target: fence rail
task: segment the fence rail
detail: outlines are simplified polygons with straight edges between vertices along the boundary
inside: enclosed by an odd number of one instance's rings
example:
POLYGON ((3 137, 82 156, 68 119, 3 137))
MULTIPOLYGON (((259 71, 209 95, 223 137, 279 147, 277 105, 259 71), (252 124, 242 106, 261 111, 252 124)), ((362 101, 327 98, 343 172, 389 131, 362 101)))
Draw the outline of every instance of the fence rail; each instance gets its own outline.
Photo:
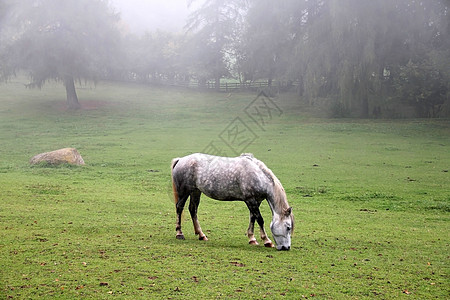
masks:
MULTIPOLYGON (((270 89, 273 91, 286 91, 292 88, 295 88, 299 86, 299 81, 273 81, 269 84, 269 80, 261 80, 259 81, 235 82, 225 82, 221 81, 219 91, 223 92, 244 91, 256 91, 266 89, 270 89)), ((166 78, 153 78, 149 77, 145 78, 140 78, 135 75, 137 74, 130 74, 130 76, 121 80, 133 82, 139 82, 157 85, 179 87, 206 90, 217 90, 216 85, 214 81, 200 82, 196 80, 170 80, 166 78)))
POLYGON ((268 88, 283 89, 290 88, 294 86, 297 86, 299 84, 297 82, 281 81, 274 81, 269 85, 269 81, 261 81, 257 82, 237 83, 228 83, 226 82, 220 85, 220 90, 225 90, 226 92, 236 90, 248 90, 261 89, 268 88))
MULTIPOLYGON (((274 81, 269 85, 269 81, 257 81, 253 82, 221 82, 219 91, 224 92, 243 91, 254 90, 260 90, 269 88, 286 90, 294 87, 298 86, 298 82, 290 81, 274 81)), ((203 84, 196 82, 172 82, 167 84, 169 85, 178 87, 193 88, 204 89, 208 89, 215 90, 216 88, 215 82, 207 82, 203 84)), ((164 81, 160 83, 165 84, 164 81)))

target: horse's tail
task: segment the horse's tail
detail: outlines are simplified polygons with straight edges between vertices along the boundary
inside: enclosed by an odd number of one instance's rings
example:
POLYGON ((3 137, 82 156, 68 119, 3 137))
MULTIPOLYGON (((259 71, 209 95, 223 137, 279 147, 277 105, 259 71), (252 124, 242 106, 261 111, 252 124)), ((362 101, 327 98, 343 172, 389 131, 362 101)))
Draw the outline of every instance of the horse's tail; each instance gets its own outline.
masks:
POLYGON ((173 195, 175 204, 177 204, 178 200, 178 193, 177 189, 175 185, 173 173, 173 170, 180 159, 181 158, 176 158, 172 160, 171 167, 171 175, 172 179, 173 195))

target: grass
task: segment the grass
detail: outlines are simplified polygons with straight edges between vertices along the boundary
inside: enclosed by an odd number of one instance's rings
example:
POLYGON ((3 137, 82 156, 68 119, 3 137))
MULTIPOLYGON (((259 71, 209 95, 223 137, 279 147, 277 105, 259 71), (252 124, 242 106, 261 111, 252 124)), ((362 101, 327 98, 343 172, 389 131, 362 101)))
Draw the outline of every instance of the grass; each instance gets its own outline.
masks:
MULTIPOLYGON (((449 263, 450 147, 450 120, 358 120, 314 118, 296 99, 295 95, 283 94, 274 100, 283 113, 271 115, 261 129, 245 113, 245 108, 256 98, 254 94, 220 94, 181 90, 169 90, 139 85, 105 83, 81 88, 78 93, 85 110, 71 112, 64 109, 64 88, 51 83, 41 90, 26 90, 19 79, 0 87, 0 294, 1 298, 45 298, 196 299, 233 298, 256 299, 299 299, 304 298, 337 299, 391 298, 446 299, 450 297, 449 263), (289 253, 248 245, 245 233, 248 223, 248 210, 242 202, 227 203, 203 199, 199 211, 200 221, 210 240, 206 242, 196 241, 188 213, 183 221, 186 241, 175 240, 175 213, 171 194, 169 165, 171 158, 205 150, 211 142, 225 154, 233 155, 240 143, 229 139, 232 149, 221 138, 230 138, 225 128, 238 117, 256 137, 244 150, 263 160, 283 183, 296 216, 296 231, 289 253), (33 155, 65 147, 77 147, 86 162, 86 167, 31 165, 27 162, 33 155)), ((268 225, 270 221, 270 209, 263 203, 262 212, 268 225)))

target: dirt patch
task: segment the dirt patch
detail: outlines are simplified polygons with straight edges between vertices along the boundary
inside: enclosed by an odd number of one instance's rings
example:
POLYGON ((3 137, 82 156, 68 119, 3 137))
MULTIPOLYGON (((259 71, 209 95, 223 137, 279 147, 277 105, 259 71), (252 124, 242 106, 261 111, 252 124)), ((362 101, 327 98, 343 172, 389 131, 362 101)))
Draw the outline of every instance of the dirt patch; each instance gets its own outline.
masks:
MULTIPOLYGON (((117 104, 109 101, 99 100, 90 100, 88 101, 79 101, 79 102, 81 106, 80 110, 85 110, 87 111, 100 109, 101 108, 114 106, 117 104)), ((56 103, 55 101, 55 107, 56 107, 58 111, 66 111, 68 110, 68 106, 66 102, 59 101, 56 103)))
POLYGON ((83 110, 95 110, 101 108, 115 105, 116 104, 108 101, 95 100, 93 101, 80 101, 82 111, 83 110))

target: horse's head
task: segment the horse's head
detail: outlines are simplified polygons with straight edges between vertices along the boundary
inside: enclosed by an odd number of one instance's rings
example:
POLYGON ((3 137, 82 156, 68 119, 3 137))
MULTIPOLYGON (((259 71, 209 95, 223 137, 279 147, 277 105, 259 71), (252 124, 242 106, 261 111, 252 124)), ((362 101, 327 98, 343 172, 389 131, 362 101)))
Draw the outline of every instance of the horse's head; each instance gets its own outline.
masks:
POLYGON ((291 234, 293 233, 294 225, 294 220, 291 206, 282 212, 282 214, 278 214, 274 213, 272 221, 270 225, 271 230, 275 241, 277 250, 290 250, 291 242, 291 234))

